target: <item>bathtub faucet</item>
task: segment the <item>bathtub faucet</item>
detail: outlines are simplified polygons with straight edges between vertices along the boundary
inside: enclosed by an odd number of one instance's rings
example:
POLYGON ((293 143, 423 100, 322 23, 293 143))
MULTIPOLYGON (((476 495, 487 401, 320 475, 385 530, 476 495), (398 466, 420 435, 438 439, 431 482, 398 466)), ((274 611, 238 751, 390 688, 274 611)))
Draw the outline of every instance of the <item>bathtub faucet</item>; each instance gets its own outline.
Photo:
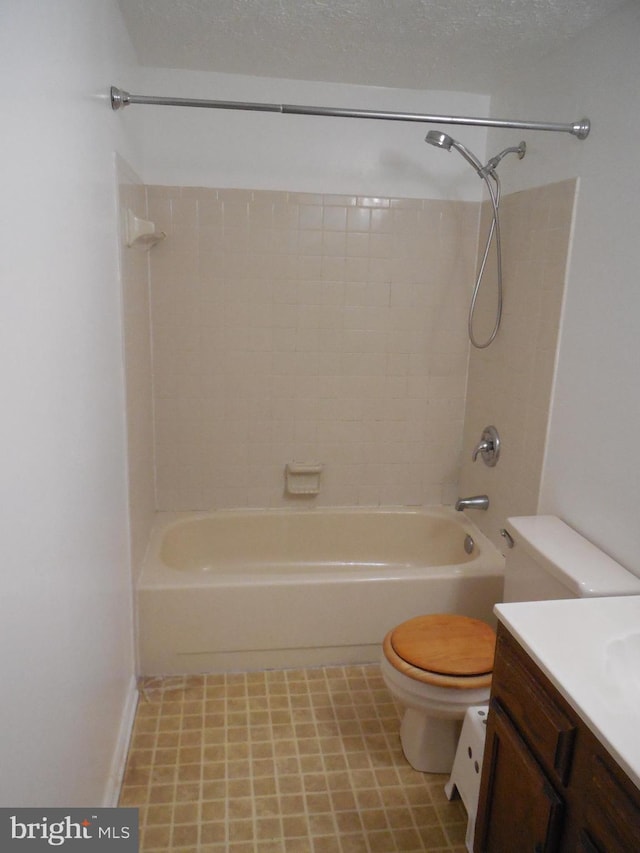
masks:
POLYGON ((483 510, 487 510, 489 507, 489 499, 487 495, 478 495, 466 498, 458 498, 455 504, 455 510, 462 511, 468 508, 483 510))

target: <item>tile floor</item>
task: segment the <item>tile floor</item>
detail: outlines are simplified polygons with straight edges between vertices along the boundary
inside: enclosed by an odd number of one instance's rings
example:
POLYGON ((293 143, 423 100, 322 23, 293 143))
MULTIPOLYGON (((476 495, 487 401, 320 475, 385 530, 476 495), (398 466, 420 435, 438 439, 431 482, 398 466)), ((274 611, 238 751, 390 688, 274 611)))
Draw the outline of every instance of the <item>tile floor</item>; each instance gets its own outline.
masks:
POLYGON ((386 853, 418 851, 465 851, 466 814, 460 801, 448 802, 442 788, 447 778, 418 773, 405 762, 398 743, 399 710, 384 685, 377 665, 369 665, 149 679, 143 682, 120 804, 139 807, 141 851, 190 851, 240 853, 386 853))

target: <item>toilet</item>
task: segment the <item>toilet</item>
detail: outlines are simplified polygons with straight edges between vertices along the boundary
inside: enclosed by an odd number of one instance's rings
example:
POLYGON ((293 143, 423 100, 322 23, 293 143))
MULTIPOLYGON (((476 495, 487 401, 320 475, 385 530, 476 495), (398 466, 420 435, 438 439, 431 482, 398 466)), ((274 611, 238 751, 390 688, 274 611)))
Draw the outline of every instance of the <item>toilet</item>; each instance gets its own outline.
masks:
MULTIPOLYGON (((486 623, 463 615, 431 614, 409 619, 388 632, 383 642, 381 665, 382 676, 390 692, 404 708, 400 731, 402 749, 410 765, 421 772, 451 773, 462 722, 468 707, 486 705, 489 700, 496 634, 486 623)), ((526 516, 507 520, 505 539, 510 545, 505 558, 504 600, 509 602, 640 594, 640 580, 555 516, 526 516)))

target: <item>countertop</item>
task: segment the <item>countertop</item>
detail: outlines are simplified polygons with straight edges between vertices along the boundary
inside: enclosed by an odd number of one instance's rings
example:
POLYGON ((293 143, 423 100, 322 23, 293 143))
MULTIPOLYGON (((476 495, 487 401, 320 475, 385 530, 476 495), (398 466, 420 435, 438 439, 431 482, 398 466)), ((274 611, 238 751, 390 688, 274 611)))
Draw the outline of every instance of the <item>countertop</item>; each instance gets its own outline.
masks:
POLYGON ((495 613, 607 749, 636 785, 640 788, 640 595, 633 596, 496 604, 495 613))

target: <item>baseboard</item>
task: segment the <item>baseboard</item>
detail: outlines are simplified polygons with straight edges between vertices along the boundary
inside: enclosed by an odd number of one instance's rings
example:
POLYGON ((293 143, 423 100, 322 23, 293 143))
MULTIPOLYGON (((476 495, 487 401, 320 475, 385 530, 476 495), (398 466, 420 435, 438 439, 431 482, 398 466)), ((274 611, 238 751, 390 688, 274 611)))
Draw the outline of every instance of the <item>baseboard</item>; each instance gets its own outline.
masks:
POLYGON ((114 807, 118 805, 119 795, 126 766, 128 751, 139 697, 135 676, 132 676, 128 689, 121 719, 118 737, 112 761, 111 770, 107 783, 102 807, 114 807))

